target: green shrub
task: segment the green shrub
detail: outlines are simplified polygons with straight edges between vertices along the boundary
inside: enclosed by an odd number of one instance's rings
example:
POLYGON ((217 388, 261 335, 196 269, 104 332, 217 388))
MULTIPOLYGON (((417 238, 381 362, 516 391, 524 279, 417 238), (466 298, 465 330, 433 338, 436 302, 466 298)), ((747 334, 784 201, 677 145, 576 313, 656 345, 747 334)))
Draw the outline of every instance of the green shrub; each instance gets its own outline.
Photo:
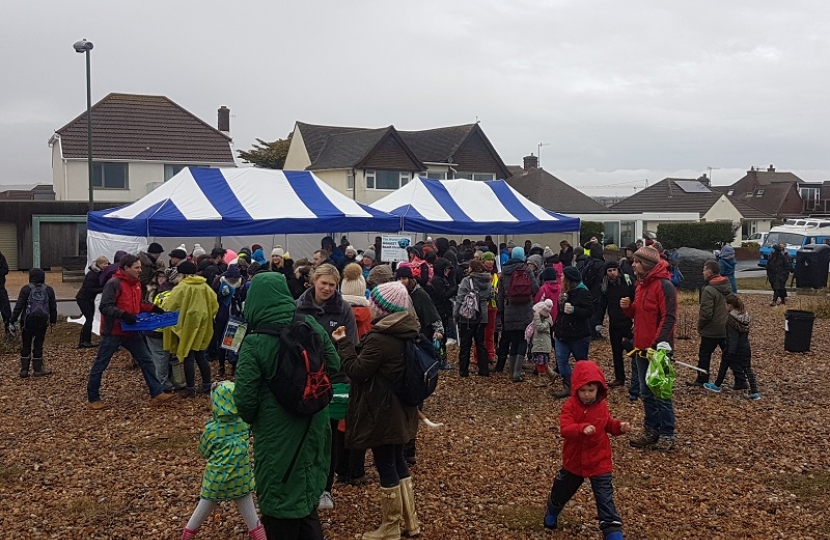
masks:
POLYGON ((742 242, 742 247, 755 251, 759 251, 760 249, 760 244, 757 244, 759 243, 752 241, 754 242, 742 242))
POLYGON ((658 225, 657 236, 665 249, 685 247, 707 250, 713 250, 721 243, 731 243, 736 236, 731 222, 701 222, 697 223, 662 223, 658 225))
POLYGON ((581 221, 580 234, 580 245, 585 245, 593 237, 601 239, 604 232, 604 224, 601 222, 585 221, 581 221))

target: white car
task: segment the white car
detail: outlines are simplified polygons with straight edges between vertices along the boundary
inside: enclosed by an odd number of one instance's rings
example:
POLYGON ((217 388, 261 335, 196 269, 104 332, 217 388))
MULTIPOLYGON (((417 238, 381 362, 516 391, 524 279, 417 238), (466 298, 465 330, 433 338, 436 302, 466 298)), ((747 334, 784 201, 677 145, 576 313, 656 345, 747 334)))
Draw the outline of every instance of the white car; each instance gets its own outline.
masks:
POLYGON ((768 232, 761 232, 759 233, 755 233, 744 239, 742 242, 744 244, 751 242, 757 243, 760 246, 764 245, 769 234, 768 232))

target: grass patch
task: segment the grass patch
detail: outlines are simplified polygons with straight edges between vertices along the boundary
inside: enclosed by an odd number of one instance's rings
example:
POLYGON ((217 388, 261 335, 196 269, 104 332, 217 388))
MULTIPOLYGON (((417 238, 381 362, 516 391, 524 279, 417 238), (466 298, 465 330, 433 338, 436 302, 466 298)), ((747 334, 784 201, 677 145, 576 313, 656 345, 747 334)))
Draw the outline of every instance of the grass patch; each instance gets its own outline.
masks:
POLYGON ((23 469, 21 467, 13 466, 0 466, 0 483, 4 483, 13 481, 17 478, 23 473, 23 469))
POLYGON ((820 298, 818 297, 810 298, 812 297, 804 297, 801 303, 801 309, 814 312, 816 318, 825 319, 830 319, 830 298, 826 296, 820 298))
POLYGON ((138 449, 147 450, 162 451, 177 450, 191 448, 195 448, 197 441, 191 435, 184 433, 171 433, 159 435, 158 437, 144 439, 134 444, 138 449))
POLYGON ((80 497, 71 500, 66 510, 67 516, 77 521, 90 522, 100 524, 111 522, 124 513, 124 509, 116 503, 107 501, 103 502, 99 502, 89 497, 80 497))
POLYGON ((497 521, 512 531, 543 530, 544 506, 536 505, 517 505, 507 507, 496 511, 497 521))
POLYGON ((766 276, 760 276, 756 277, 740 277, 737 281, 738 290, 764 290, 772 292, 772 290, 766 276))
POLYGON ((683 306, 697 306, 699 303, 699 294, 694 291, 678 291, 678 305, 683 306))
POLYGON ((777 486, 790 492, 801 498, 810 499, 824 498, 830 490, 830 471, 817 471, 811 474, 791 475, 776 478, 774 482, 777 486))

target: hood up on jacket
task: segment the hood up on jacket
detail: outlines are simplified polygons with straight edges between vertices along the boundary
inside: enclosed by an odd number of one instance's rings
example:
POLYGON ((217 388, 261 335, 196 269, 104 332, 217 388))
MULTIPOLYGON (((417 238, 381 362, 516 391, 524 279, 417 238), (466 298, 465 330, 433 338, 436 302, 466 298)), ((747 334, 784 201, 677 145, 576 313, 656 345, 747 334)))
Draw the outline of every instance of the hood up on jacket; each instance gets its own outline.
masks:
POLYGON ((287 325, 292 322, 296 309, 296 304, 290 292, 284 275, 276 272, 260 272, 255 275, 251 282, 244 308, 244 316, 251 330, 255 329, 262 324, 281 325, 287 325))
POLYGON ((396 312, 376 320, 373 323, 374 329, 381 333, 386 334, 393 335, 401 339, 412 339, 416 337, 420 331, 420 324, 417 318, 408 312, 396 312))
POLYGON ((433 266, 434 270, 434 275, 444 277, 444 273, 446 269, 450 267, 450 261, 440 256, 435 262, 433 266))
POLYGON ((604 260, 604 250, 602 245, 596 242, 595 242, 590 245, 589 253, 590 257, 604 260))
POLYGON ((608 390, 605 377, 600 367, 593 360, 580 360, 575 363, 571 378, 571 393, 572 399, 579 401, 578 390, 585 385, 589 383, 597 383, 599 386, 597 394, 597 402, 606 398, 608 390))
POLYGON ((671 274, 669 271, 669 265, 667 261, 661 258, 657 263, 653 269, 642 279, 643 283, 649 283, 655 280, 662 279, 671 279, 671 274))
POLYGON ((537 254, 532 254, 527 259, 528 264, 534 264, 537 270, 537 272, 541 272, 544 268, 544 262, 542 256, 537 254))
POLYGON ((33 268, 29 270, 29 282, 33 284, 41 284, 45 283, 45 273, 42 269, 38 268, 33 268))
POLYGON ((222 418, 234 418, 238 417, 238 411, 233 396, 233 392, 235 387, 235 383, 231 381, 223 381, 215 386, 212 390, 211 395, 213 417, 216 421, 222 418))
POLYGON ((748 333, 750 329, 751 317, 749 313, 741 313, 734 309, 729 312, 729 317, 727 320, 727 325, 741 333, 748 333))

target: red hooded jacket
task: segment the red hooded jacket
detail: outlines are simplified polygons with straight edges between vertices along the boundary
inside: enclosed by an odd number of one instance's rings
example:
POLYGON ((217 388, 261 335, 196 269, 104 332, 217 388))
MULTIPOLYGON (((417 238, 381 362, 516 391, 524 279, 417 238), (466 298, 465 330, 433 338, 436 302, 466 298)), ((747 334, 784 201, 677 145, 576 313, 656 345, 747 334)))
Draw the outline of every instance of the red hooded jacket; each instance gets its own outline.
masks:
POLYGON ((634 300, 629 307, 623 310, 626 315, 634 320, 634 346, 639 349, 644 350, 655 347, 659 343, 664 341, 673 344, 674 330, 677 312, 677 292, 671 281, 671 276, 668 263, 664 260, 660 260, 657 264, 636 287, 634 300))
POLYGON ((583 477, 592 477, 612 472, 612 450, 608 434, 621 436, 621 421, 612 418, 606 402, 607 388, 605 377, 597 364, 589 359, 576 362, 571 378, 571 396, 563 405, 560 418, 560 431, 564 439, 562 455, 564 469, 573 474, 583 477), (592 382, 599 384, 596 401, 589 405, 583 404, 576 393, 582 386, 592 382), (585 435, 582 430, 589 425, 593 425, 597 431, 591 435, 585 435))
POLYGON ((121 319, 124 313, 129 313, 136 315, 142 312, 151 312, 154 306, 142 301, 142 287, 140 281, 130 277, 119 268, 113 277, 105 284, 100 305, 100 311, 102 315, 100 333, 105 336, 124 336, 133 335, 133 332, 125 332, 121 327, 121 319))

